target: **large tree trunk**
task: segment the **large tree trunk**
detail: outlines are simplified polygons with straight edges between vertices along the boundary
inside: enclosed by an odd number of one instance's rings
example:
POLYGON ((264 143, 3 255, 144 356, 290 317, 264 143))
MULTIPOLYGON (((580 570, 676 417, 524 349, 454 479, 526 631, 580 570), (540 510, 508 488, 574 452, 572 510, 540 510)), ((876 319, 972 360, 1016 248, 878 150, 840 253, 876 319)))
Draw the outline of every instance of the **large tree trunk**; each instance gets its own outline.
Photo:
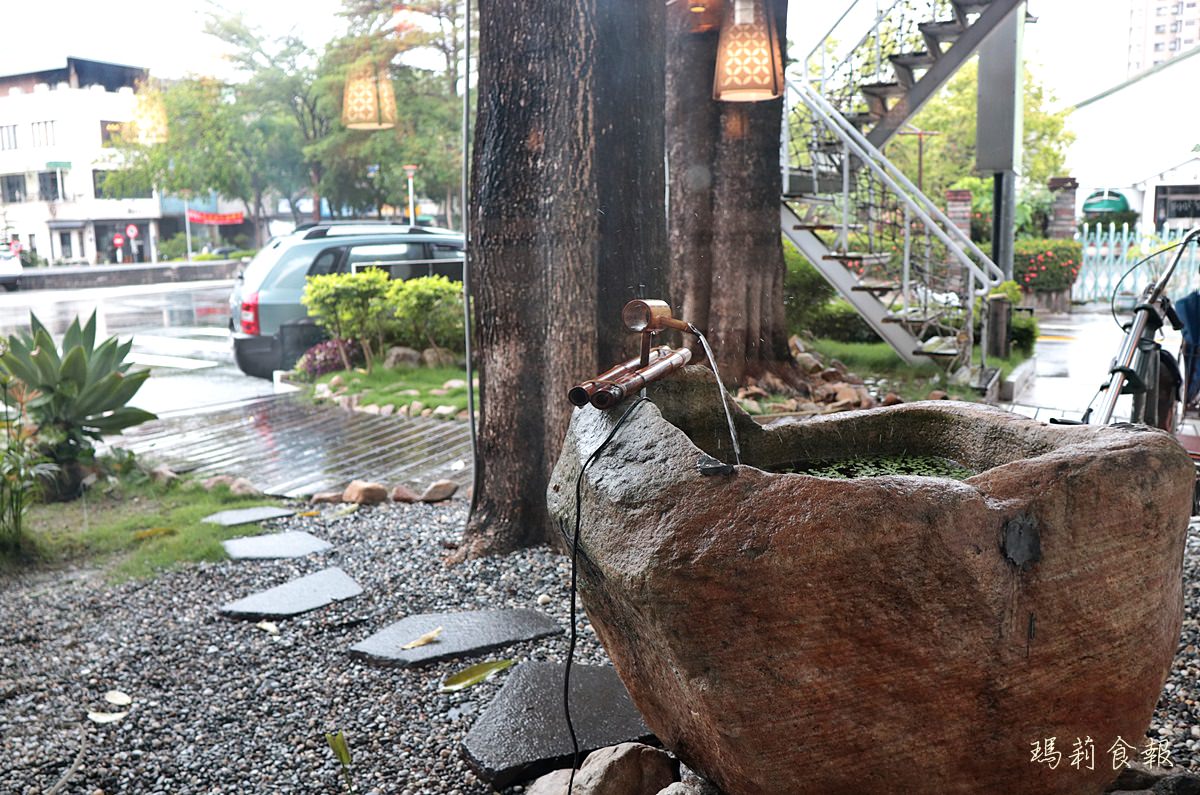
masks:
POLYGON ((565 5, 549 0, 480 0, 480 86, 470 216, 480 379, 480 419, 475 501, 458 558, 506 552, 545 541, 550 525, 544 493, 569 420, 568 387, 608 366, 607 352, 620 347, 618 304, 637 284, 648 284, 666 256, 662 164, 662 4, 589 0, 565 5), (635 145, 618 137, 632 132, 647 136, 635 145), (633 99, 647 104, 631 109, 633 99))
MULTIPOLYGON (((716 33, 689 33, 684 19, 673 28, 667 67, 672 86, 667 108, 671 197, 670 227, 673 299, 682 304, 684 316, 708 332, 723 380, 736 383, 788 361, 787 338, 783 304, 784 267, 778 208, 782 190, 779 155, 783 100, 752 103, 715 102, 711 97, 717 42, 716 33)), ((775 14, 782 47, 787 0, 767 0, 775 14)))

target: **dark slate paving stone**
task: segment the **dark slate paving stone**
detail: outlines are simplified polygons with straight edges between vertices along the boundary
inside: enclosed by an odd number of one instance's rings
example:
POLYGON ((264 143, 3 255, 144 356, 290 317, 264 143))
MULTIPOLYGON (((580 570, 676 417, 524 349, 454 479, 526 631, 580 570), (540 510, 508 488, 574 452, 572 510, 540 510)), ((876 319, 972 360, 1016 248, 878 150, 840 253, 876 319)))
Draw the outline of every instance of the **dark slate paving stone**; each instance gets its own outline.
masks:
POLYGON ((290 531, 254 536, 248 536, 229 539, 222 542, 223 547, 231 559, 272 559, 301 557, 317 552, 325 551, 332 548, 331 544, 306 532, 298 531, 290 531))
POLYGON ((268 506, 222 511, 204 518, 204 522, 213 523, 228 527, 279 518, 289 517, 295 514, 295 510, 268 506))
MULTIPOLYGON (((565 663, 527 662, 512 670, 502 688, 462 741, 461 750, 468 763, 482 779, 499 789, 571 764, 572 748, 563 709, 562 692, 565 663)), ((612 667, 575 665, 571 670, 571 712, 582 755, 597 749, 625 742, 657 742, 646 726, 612 667)))
POLYGON ((500 610, 418 614, 410 616, 388 626, 353 646, 350 651, 351 656, 373 664, 389 666, 414 666, 459 657, 476 655, 524 641, 547 637, 564 631, 553 620, 539 611, 528 609, 500 610), (444 629, 436 642, 408 650, 400 648, 440 626, 444 629))
POLYGON ((309 575, 293 580, 278 586, 223 605, 219 610, 222 615, 252 620, 290 617, 322 607, 333 602, 352 598, 362 593, 362 588, 339 567, 331 567, 309 575))

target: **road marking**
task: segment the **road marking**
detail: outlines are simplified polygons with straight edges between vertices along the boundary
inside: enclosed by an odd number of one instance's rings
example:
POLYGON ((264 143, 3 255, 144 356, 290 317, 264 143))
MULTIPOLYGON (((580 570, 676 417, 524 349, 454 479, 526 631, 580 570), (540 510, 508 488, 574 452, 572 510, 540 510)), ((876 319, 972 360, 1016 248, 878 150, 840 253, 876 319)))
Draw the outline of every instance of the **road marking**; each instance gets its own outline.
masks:
POLYGON ((1073 336, 1061 335, 1040 335, 1037 339, 1037 341, 1065 342, 1073 341, 1077 338, 1073 336))
POLYGON ((169 354, 182 354, 186 355, 192 353, 226 355, 231 351, 228 332, 222 332, 222 340, 207 339, 201 340, 136 333, 132 337, 134 345, 140 348, 149 348, 169 354))
POLYGON ((132 352, 126 357, 127 361, 149 367, 162 367, 187 370, 199 370, 218 366, 217 362, 177 356, 160 355, 138 352, 132 352))

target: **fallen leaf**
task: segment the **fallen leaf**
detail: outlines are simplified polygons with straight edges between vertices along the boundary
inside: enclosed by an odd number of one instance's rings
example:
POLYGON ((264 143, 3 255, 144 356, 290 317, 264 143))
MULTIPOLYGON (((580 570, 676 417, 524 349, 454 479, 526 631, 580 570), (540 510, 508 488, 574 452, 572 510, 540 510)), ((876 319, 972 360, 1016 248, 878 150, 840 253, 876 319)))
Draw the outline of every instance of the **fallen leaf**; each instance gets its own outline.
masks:
POLYGON ((447 677, 443 681, 439 691, 445 693, 458 691, 477 684, 510 667, 515 663, 513 659, 504 659, 483 662, 473 665, 447 677))
POLYGON ((146 540, 152 538, 168 535, 173 535, 177 532, 174 528, 158 527, 133 532, 133 537, 137 540, 146 540))
POLYGON ((338 731, 324 734, 327 742, 335 754, 340 763, 345 767, 351 766, 351 756, 343 731, 338 731))
POLYGON ((320 515, 320 511, 313 510, 302 512, 297 514, 297 516, 302 517, 316 517, 320 515))
POLYGON ((107 702, 116 706, 129 706, 132 702, 132 698, 123 692, 116 690, 111 690, 105 693, 104 697, 107 702))
POLYGON ((354 513, 359 509, 359 504, 353 503, 343 507, 332 514, 332 517, 337 518, 347 516, 354 513))
POLYGON ((278 627, 274 622, 266 621, 262 621, 255 624, 254 626, 266 632, 271 635, 279 635, 280 631, 278 627))
POLYGON ((435 629, 400 647, 405 650, 411 649, 423 646, 437 641, 438 637, 443 632, 443 627, 440 626, 435 629))
POLYGON ((86 716, 92 721, 98 724, 106 724, 115 722, 124 718, 129 713, 126 711, 111 713, 106 713, 89 711, 86 716))

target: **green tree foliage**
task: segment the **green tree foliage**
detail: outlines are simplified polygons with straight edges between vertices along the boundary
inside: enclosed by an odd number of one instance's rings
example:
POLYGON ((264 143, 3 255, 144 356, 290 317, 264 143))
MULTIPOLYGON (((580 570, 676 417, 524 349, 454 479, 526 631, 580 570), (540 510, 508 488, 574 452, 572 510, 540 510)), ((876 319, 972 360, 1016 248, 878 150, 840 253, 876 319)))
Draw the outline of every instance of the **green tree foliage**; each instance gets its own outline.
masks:
MULTIPOLYGON (((396 327, 395 313, 389 302, 390 281, 386 272, 375 268, 368 268, 355 273, 321 275, 308 277, 301 300, 312 318, 334 339, 353 339, 361 344, 367 369, 372 369, 375 359, 396 327)), ((346 369, 351 369, 348 358, 344 354, 346 369)))
MULTIPOLYGON (((924 175, 925 193, 937 200, 958 181, 975 173, 976 112, 978 68, 976 59, 972 59, 931 99, 911 121, 914 127, 940 134, 925 138, 924 175)), ((1066 149, 1075 137, 1066 127, 1067 111, 1050 111, 1055 97, 1027 68, 1024 83, 1024 123, 1022 169, 1023 183, 1043 187, 1051 176, 1064 176, 1066 149)), ((918 143, 916 136, 896 136, 886 147, 886 155, 914 181, 917 175, 918 143)))
POLYGON ((392 282, 388 297, 398 321, 397 340, 400 344, 420 349, 428 346, 462 352, 464 348, 462 285, 443 276, 432 276, 392 282))

